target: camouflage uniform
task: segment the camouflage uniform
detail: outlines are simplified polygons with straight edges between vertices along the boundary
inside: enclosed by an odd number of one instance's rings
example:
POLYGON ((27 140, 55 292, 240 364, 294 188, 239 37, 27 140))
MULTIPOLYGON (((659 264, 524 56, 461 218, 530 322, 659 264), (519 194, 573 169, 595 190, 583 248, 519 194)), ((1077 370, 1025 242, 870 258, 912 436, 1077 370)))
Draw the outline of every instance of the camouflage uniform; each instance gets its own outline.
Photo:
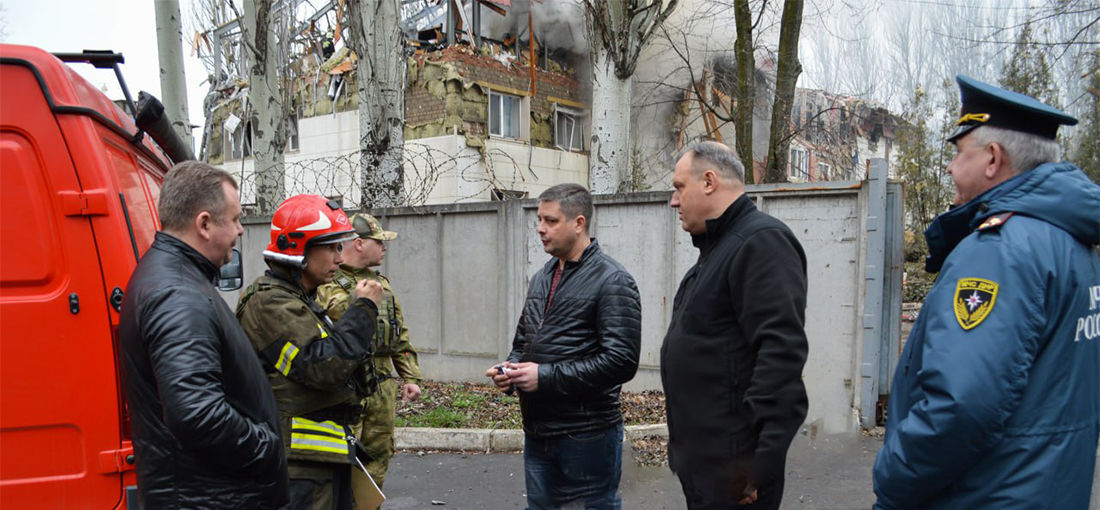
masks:
POLYGON ((242 293, 236 313, 266 369, 279 408, 282 438, 287 450, 289 476, 292 481, 292 500, 298 497, 312 502, 312 509, 333 509, 333 500, 344 502, 339 508, 350 502, 351 456, 355 449, 347 439, 350 427, 357 424, 362 411, 361 402, 370 389, 363 374, 377 317, 376 306, 367 299, 356 299, 335 324, 301 287, 280 271, 274 269, 259 278, 242 293), (295 487, 312 487, 312 496, 295 494, 295 487), (294 480, 309 480, 317 484, 295 485, 294 480), (346 472, 339 469, 340 465, 347 466, 346 472))
MULTIPOLYGON (((395 408, 399 385, 393 373, 396 368, 397 376, 407 383, 419 384, 422 378, 416 352, 411 345, 400 305, 394 294, 389 281, 379 273, 368 268, 361 269, 346 265, 342 265, 332 283, 324 285, 318 290, 317 299, 325 308, 330 316, 336 318, 342 317, 348 307, 348 299, 358 281, 365 278, 376 280, 382 285, 384 293, 379 306, 373 344, 375 369, 380 380, 377 391, 364 400, 364 415, 358 437, 374 460, 365 467, 379 486, 383 485, 389 462, 395 450, 394 433, 395 408)), ((353 217, 353 224, 361 223, 360 218, 369 218, 371 224, 365 228, 361 225, 355 225, 362 234, 382 236, 384 240, 392 239, 396 234, 382 230, 374 218, 358 214, 353 217)))

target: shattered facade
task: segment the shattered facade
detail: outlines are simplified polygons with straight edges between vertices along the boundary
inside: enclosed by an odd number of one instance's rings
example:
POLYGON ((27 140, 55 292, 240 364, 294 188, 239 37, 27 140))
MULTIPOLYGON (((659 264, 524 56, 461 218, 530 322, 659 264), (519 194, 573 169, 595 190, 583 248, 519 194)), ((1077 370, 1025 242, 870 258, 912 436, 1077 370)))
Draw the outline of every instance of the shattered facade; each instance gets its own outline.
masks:
MULTIPOLYGON (((510 64, 506 52, 491 57, 488 45, 480 54, 468 46, 453 46, 434 53, 415 55, 409 59, 405 139, 426 138, 456 131, 464 136, 471 147, 482 147, 489 132, 490 94, 497 93, 521 98, 529 113, 529 129, 516 138, 529 141, 533 146, 546 148, 565 147, 566 140, 555 140, 555 114, 565 112, 576 116, 585 110, 576 80, 566 74, 538 69, 534 73, 535 86, 531 87, 531 74, 527 68, 510 64)), ((582 146, 571 149, 583 150, 582 146)))
POLYGON ((867 161, 872 158, 886 159, 891 170, 896 156, 893 146, 897 135, 898 119, 882 105, 871 101, 814 90, 800 88, 796 90, 791 119, 795 134, 792 138, 788 163, 788 179, 793 182, 839 180, 859 180, 865 177, 867 161))
MULTIPOLYGON (((404 0, 406 71, 404 142, 404 203, 411 205, 499 199, 532 196, 561 181, 588 184, 590 61, 567 4, 488 0, 466 0, 462 13, 430 0, 404 0), (476 5, 485 10, 479 24, 472 8, 476 5)), ((339 6, 333 0, 305 18, 309 22, 288 51, 289 142, 285 156, 285 194, 310 192, 341 199, 346 206, 356 209, 361 202, 362 184, 356 77, 357 57, 340 42, 339 6)), ((797 89, 791 120, 792 135, 787 176, 790 181, 861 179, 868 158, 892 159, 897 119, 879 104, 816 90, 797 89)), ((734 144, 734 126, 721 117, 731 117, 734 104, 729 62, 710 63, 698 82, 665 93, 637 94, 632 110, 636 143, 630 164, 633 189, 665 189, 674 156, 686 143, 703 136, 734 144)), ((241 181, 243 203, 253 201, 255 173, 250 153, 246 79, 236 77, 245 66, 242 52, 223 42, 225 68, 230 69, 209 97, 204 154, 209 161, 235 173, 241 181)), ((775 68, 769 59, 758 60, 753 129, 754 174, 761 177, 767 153, 775 68)), ((645 64, 657 70, 668 68, 664 60, 652 58, 645 64)), ((225 26, 213 30, 228 39, 240 36, 225 26)))
MULTIPOLYGON (((885 158, 891 170, 896 157, 893 147, 900 120, 879 103, 812 89, 796 88, 790 121, 791 137, 786 175, 789 182, 804 182, 842 180, 859 180, 864 177, 868 161, 873 158, 885 158)), ((695 88, 684 92, 679 106, 670 120, 677 150, 691 140, 705 137, 719 140, 732 145, 735 139, 735 128, 732 122, 723 121, 720 117, 732 118, 735 102, 732 85, 720 78, 714 79, 705 73, 695 88)), ((766 60, 757 71, 756 100, 753 116, 753 174, 758 179, 763 176, 768 150, 774 71, 766 60)))
MULTIPOLYGON (((523 33, 519 39, 508 33, 503 43, 466 30, 449 42, 443 38, 444 26, 411 32, 407 43, 405 109, 405 203, 410 205, 515 198, 535 195, 560 182, 587 183, 587 103, 566 52, 542 47, 523 33)), ((291 141, 285 154, 286 193, 319 193, 342 200, 346 207, 357 208, 360 202, 358 99, 356 92, 357 55, 338 44, 334 51, 329 43, 324 52, 316 50, 323 45, 301 46, 302 52, 290 58, 292 116, 287 123, 291 141)), ((247 79, 224 79, 207 114, 212 125, 205 142, 205 158, 240 177, 243 204, 255 199, 253 162, 250 157, 247 94, 247 79)))

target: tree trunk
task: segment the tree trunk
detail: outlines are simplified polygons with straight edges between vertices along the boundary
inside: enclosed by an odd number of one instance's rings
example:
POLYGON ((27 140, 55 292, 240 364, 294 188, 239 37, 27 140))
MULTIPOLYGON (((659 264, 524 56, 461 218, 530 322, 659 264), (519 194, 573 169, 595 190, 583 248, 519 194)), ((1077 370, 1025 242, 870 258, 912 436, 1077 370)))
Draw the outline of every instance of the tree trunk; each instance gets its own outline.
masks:
MULTIPOLYGON (((281 84, 277 69, 276 23, 271 8, 271 0, 244 0, 243 36, 249 55, 249 99, 251 111, 250 120, 252 126, 255 175, 256 202, 261 215, 273 214, 285 196, 283 151, 286 141, 284 103, 281 84)), ((247 129, 245 125, 238 129, 247 129)))
POLYGON ((181 41, 180 9, 178 0, 159 0, 155 1, 156 26, 161 82, 161 98, 173 128, 188 147, 194 150, 187 100, 186 87, 181 41))
POLYGON ((787 180, 786 168, 789 154, 790 117, 797 80, 801 72, 801 65, 798 58, 798 46, 803 8, 803 0, 786 0, 782 12, 775 97, 771 123, 769 150, 764 182, 783 182, 787 180))
POLYGON ((597 57, 593 62, 592 123, 591 148, 589 158, 590 177, 589 187, 592 193, 601 194, 617 193, 627 181, 630 163, 630 128, 631 80, 618 78, 607 51, 598 47, 596 53, 597 57))
POLYGON ((734 48, 737 70, 737 80, 735 96, 737 102, 734 114, 734 123, 736 134, 735 148, 743 164, 747 183, 751 179, 755 180, 753 169, 753 117, 755 102, 755 66, 752 37, 752 18, 748 0, 735 0, 734 10, 737 35, 734 48))
POLYGON ((359 154, 362 183, 363 183, 361 208, 400 206, 404 204, 403 132, 404 120, 405 61, 403 55, 398 0, 364 0, 348 2, 349 43, 358 58, 357 78, 360 136, 359 154))
POLYGON ((608 193, 632 191, 630 174, 632 147, 630 134, 631 124, 631 79, 641 52, 660 26, 674 10, 678 0, 584 0, 586 15, 586 30, 592 55, 593 75, 592 133, 589 160, 589 188, 594 193, 608 193))

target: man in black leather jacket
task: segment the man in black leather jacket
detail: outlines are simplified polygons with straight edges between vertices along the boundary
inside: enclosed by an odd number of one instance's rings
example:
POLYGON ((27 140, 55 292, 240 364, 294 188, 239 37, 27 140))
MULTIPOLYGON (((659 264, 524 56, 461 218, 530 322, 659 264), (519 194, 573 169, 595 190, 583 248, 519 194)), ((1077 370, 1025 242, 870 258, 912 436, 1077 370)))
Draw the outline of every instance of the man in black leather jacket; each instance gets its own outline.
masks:
POLYGON ((243 230, 236 182, 226 172, 191 160, 173 167, 163 183, 158 209, 163 228, 131 277, 122 306, 119 353, 128 404, 132 418, 138 486, 143 508, 156 509, 206 508, 277 508, 288 501, 287 463, 279 433, 278 413, 270 385, 248 339, 233 314, 213 286, 219 267, 229 261, 231 250, 243 230))
POLYGON ((674 301, 671 321, 661 349, 661 369, 669 431, 669 463, 681 480, 688 509, 779 509, 783 490, 786 455, 790 442, 807 415, 807 394, 800 376, 809 351, 804 328, 807 289, 806 257, 800 244, 786 224, 756 209, 744 189, 744 169, 732 148, 716 142, 701 142, 686 149, 675 166, 670 206, 678 209, 683 229, 691 234, 694 245, 700 250, 698 261, 683 278, 674 301))
POLYGON ((554 257, 532 279, 507 362, 490 368, 486 373, 503 390, 519 389, 525 436, 524 459, 528 509, 548 509, 581 502, 588 509, 620 509, 618 488, 621 472, 621 453, 623 434, 620 395, 621 385, 634 377, 639 363, 641 310, 638 291, 632 276, 617 262, 602 252, 587 230, 593 211, 591 194, 577 183, 553 186, 539 196, 538 232, 545 251, 554 257))

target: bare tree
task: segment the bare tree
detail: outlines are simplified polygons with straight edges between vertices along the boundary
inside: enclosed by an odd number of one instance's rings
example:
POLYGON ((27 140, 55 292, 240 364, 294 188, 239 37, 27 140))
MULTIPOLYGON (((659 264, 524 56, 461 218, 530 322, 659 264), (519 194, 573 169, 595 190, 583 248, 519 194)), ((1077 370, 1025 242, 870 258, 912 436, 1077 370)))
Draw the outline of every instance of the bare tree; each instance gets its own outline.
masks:
POLYGON ((736 65, 736 82, 734 88, 736 102, 734 112, 734 119, 736 142, 735 147, 747 174, 752 175, 754 166, 753 149, 753 136, 752 127, 756 93, 755 82, 755 63, 753 41, 753 23, 749 0, 734 0, 734 11, 737 36, 734 46, 734 53, 736 65))
POLYGON ((360 160, 362 173, 364 207, 386 207, 400 205, 404 178, 403 149, 405 64, 400 25, 398 0, 362 0, 348 2, 349 45, 358 58, 357 77, 360 136, 360 160))
POLYGON ((283 88, 277 68, 278 56, 276 34, 285 34, 277 22, 278 18, 273 8, 273 0, 245 0, 242 28, 243 36, 248 52, 250 121, 253 137, 253 150, 256 178, 256 201, 259 215, 272 214, 285 197, 284 184, 284 165, 283 150, 287 141, 285 126, 287 103, 283 97, 283 88))
POLYGON ((1100 49, 1093 51, 1090 61, 1092 68, 1086 86, 1085 113, 1081 119, 1082 125, 1078 138, 1080 142, 1074 154, 1074 160, 1093 182, 1100 183, 1100 49))
POLYGON ((763 182, 784 182, 786 178, 786 168, 790 135, 790 117, 798 77, 801 72, 801 65, 798 58, 798 43, 802 21, 803 0, 785 0, 781 24, 775 98, 772 114, 769 151, 763 182))
POLYGON ((612 193, 623 189, 629 184, 630 157, 632 152, 630 132, 631 79, 637 64, 639 55, 677 5, 678 0, 584 0, 589 41, 593 56, 592 143, 589 160, 590 188, 594 193, 612 193))

